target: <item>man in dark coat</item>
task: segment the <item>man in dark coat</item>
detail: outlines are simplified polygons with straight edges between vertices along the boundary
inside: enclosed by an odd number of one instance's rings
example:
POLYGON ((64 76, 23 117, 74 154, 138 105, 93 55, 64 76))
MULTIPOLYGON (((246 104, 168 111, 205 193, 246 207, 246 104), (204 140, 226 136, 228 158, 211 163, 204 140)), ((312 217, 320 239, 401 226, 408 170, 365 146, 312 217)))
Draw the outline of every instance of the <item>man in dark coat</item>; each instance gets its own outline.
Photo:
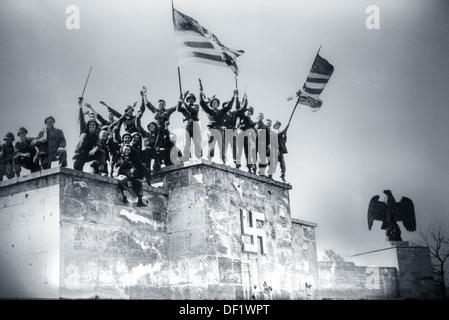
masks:
POLYGON ((159 108, 155 107, 150 101, 149 103, 146 93, 148 88, 143 87, 143 89, 141 92, 142 99, 142 103, 140 109, 141 112, 143 113, 145 109, 145 105, 154 115, 154 119, 159 129, 160 128, 167 128, 170 118, 171 114, 177 109, 177 106, 171 107, 167 109, 166 107, 166 103, 164 99, 159 99, 158 104, 159 108))
MULTIPOLYGON (((18 130, 17 134, 20 140, 16 142, 14 148, 15 148, 14 159, 15 165, 30 170, 31 173, 36 172, 41 170, 41 169, 38 163, 34 162, 37 152, 36 148, 32 146, 32 142, 34 138, 27 137, 28 132, 26 128, 22 127, 18 130)), ((20 174, 20 170, 16 169, 16 173, 20 174)))
POLYGON ((267 125, 263 121, 264 117, 263 113, 258 113, 257 120, 254 127, 256 131, 256 140, 255 144, 257 153, 259 172, 257 173, 265 177, 267 165, 267 159, 269 147, 269 129, 267 125))
POLYGON ((74 162, 73 166, 75 170, 83 170, 84 164, 87 162, 96 161, 97 165, 92 166, 94 174, 98 174, 105 171, 105 152, 100 146, 99 136, 98 136, 97 132, 99 124, 95 119, 91 119, 87 121, 85 131, 81 135, 78 143, 75 149, 75 153, 73 157, 74 162))
POLYGON ((101 101, 99 103, 107 107, 108 111, 114 116, 118 118, 116 127, 119 132, 121 131, 122 126, 122 124, 125 131, 131 134, 132 133, 137 131, 136 122, 136 115, 132 114, 134 113, 134 109, 137 105, 137 102, 134 102, 133 106, 129 105, 127 106, 124 112, 124 114, 122 114, 106 104, 105 102, 101 101))
MULTIPOLYGON (((287 131, 289 127, 289 123, 283 130, 280 130, 281 125, 281 121, 275 121, 273 125, 272 134, 273 137, 278 139, 278 147, 277 151, 278 155, 277 161, 278 160, 280 165, 281 173, 280 177, 283 182, 286 182, 285 177, 286 170, 286 166, 284 156, 288 151, 286 146, 287 136, 287 131)), ((276 160, 272 165, 270 162, 270 168, 269 172, 270 178, 275 171, 277 165, 276 160)), ((271 152, 275 152, 277 150, 271 150, 271 152)))
MULTIPOLYGON (((3 139, 4 141, 0 146, 0 181, 3 181, 3 176, 6 175, 7 179, 11 179, 15 177, 14 162, 14 151, 15 153, 13 142, 15 140, 14 135, 10 132, 8 132, 3 139)), ((18 177, 20 175, 20 171, 19 173, 18 177)))
POLYGON ((248 172, 256 173, 256 149, 255 145, 256 139, 256 132, 254 127, 254 123, 251 119, 252 114, 253 116, 254 111, 253 107, 248 107, 243 114, 239 115, 236 126, 238 134, 237 139, 237 160, 236 167, 240 169, 241 163, 240 165, 242 150, 242 146, 245 156, 248 172))
POLYGON ((186 139, 183 154, 186 159, 193 158, 201 158, 202 154, 201 145, 201 135, 199 123, 199 105, 195 104, 196 98, 194 94, 186 92, 185 96, 185 100, 180 100, 178 104, 178 111, 182 113, 184 116, 183 122, 187 122, 186 127, 186 139), (192 152, 192 156, 190 156, 191 150, 191 141, 193 141, 194 152, 192 152))
POLYGON ((225 150, 225 131, 223 123, 223 120, 228 112, 231 110, 234 102, 234 95, 230 102, 224 103, 220 109, 220 101, 218 98, 214 97, 206 104, 204 92, 200 88, 200 104, 201 108, 205 111, 210 121, 208 125, 209 130, 208 135, 208 147, 207 156, 210 161, 213 158, 215 154, 214 150, 216 145, 220 142, 221 159, 224 165, 226 163, 225 150), (218 141, 217 137, 221 137, 221 141, 218 141))
POLYGON ((147 205, 143 203, 143 183, 137 177, 137 170, 136 166, 130 157, 131 149, 130 145, 127 144, 122 147, 122 153, 116 164, 115 163, 116 168, 114 172, 115 177, 118 181, 118 187, 121 192, 122 196, 122 200, 123 204, 127 204, 129 202, 124 192, 129 189, 128 185, 128 181, 131 181, 133 191, 135 192, 138 198, 137 207, 143 207, 147 205))
POLYGON ((63 167, 67 167, 67 160, 66 141, 63 130, 54 127, 55 119, 52 115, 43 120, 46 126, 43 130, 39 132, 38 136, 32 141, 32 145, 38 148, 38 153, 40 161, 41 169, 46 169, 51 168, 51 164, 54 160, 59 162, 59 166, 63 167))
MULTIPOLYGON (((236 107, 234 111, 229 110, 223 117, 222 122, 222 127, 224 131, 224 149, 225 159, 227 156, 227 150, 232 146, 232 155, 234 164, 237 166, 237 131, 236 127, 237 119, 242 115, 244 115, 248 105, 248 100, 246 94, 245 94, 241 103, 238 96, 238 90, 235 90, 234 93, 233 100, 235 103, 236 107)), ((240 165, 240 158, 239 160, 239 167, 240 165)))
POLYGON ((143 137, 143 155, 142 159, 147 169, 155 172, 159 171, 161 167, 162 157, 163 157, 161 148, 163 147, 164 139, 164 135, 160 130, 155 122, 150 122, 147 127, 148 131, 142 128, 140 122, 140 118, 138 118, 138 129, 140 133, 143 137))

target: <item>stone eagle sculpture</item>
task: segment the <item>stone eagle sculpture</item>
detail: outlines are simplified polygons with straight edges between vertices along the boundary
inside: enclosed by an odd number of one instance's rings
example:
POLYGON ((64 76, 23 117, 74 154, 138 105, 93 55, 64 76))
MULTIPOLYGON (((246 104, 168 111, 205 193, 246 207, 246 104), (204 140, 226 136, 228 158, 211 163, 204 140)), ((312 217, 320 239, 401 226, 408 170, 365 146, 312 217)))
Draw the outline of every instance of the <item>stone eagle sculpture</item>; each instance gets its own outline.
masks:
POLYGON ((384 190, 383 193, 387 195, 387 203, 379 201, 379 194, 372 197, 369 204, 367 217, 368 223, 368 229, 371 230, 374 221, 377 220, 382 221, 381 229, 386 230, 386 234, 389 241, 402 241, 401 235, 401 231, 397 222, 401 220, 406 230, 410 232, 416 231, 416 222, 414 205, 411 199, 406 197, 402 197, 400 202, 396 202, 395 198, 390 190, 384 190))

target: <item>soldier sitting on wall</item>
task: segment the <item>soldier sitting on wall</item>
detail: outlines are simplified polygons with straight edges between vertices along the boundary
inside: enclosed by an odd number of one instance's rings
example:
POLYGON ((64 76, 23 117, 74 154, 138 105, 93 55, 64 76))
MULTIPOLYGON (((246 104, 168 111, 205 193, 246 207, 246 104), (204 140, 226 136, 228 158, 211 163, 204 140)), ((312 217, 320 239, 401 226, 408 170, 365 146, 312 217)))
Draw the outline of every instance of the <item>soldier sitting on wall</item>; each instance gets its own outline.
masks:
MULTIPOLYGON (((14 157, 15 167, 22 167, 26 169, 30 170, 31 173, 36 172, 41 170, 39 163, 34 162, 37 152, 36 148, 31 145, 33 138, 26 137, 28 132, 26 128, 20 127, 17 133, 19 140, 15 144, 15 150, 14 157)), ((15 168, 17 175, 21 174, 19 169, 15 168)))
POLYGON ((14 161, 14 147, 12 143, 14 140, 14 135, 10 132, 8 132, 3 139, 4 141, 0 146, 0 181, 3 181, 4 174, 9 179, 15 178, 14 161))
POLYGON ((138 197, 137 207, 142 207, 147 206, 142 202, 143 192, 143 183, 137 177, 137 169, 130 156, 131 150, 131 145, 127 144, 123 146, 121 156, 115 164, 116 168, 114 172, 115 177, 118 181, 118 187, 121 192, 123 204, 127 204, 129 202, 124 192, 125 190, 129 190, 128 181, 131 181, 132 185, 132 188, 138 197))

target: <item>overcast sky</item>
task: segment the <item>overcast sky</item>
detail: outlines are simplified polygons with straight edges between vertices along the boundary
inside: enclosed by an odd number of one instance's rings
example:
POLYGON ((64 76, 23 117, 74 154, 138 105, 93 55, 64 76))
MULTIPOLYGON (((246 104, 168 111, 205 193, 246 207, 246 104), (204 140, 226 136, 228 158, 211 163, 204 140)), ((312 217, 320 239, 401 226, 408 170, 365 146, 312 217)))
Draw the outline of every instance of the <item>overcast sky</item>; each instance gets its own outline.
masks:
MULTIPOLYGON (((198 21, 228 47, 246 52, 236 60, 240 71, 237 81, 240 92, 246 91, 251 106, 266 117, 286 124, 296 101, 286 101, 288 96, 302 87, 317 51, 335 67, 334 73, 320 98, 325 102, 320 110, 312 112, 306 107, 299 107, 294 114, 288 134, 287 179, 293 186, 290 195, 292 217, 319 224, 316 230, 319 257, 325 249, 333 249, 347 259, 352 255, 386 246, 385 235, 378 222, 368 232, 366 215, 369 199, 385 189, 391 189, 397 200, 406 195, 415 202, 418 229, 441 225, 449 235, 449 143, 449 104, 447 98, 449 71, 449 2, 441 0, 374 1, 222 0, 174 0, 175 8, 198 21), (379 7, 379 29, 367 29, 368 5, 379 7)), ((143 84, 149 88, 148 97, 154 104, 163 97, 171 107, 176 104, 179 94, 176 50, 170 0, 70 0, 1 0, 0 5, 0 88, 1 106, 0 129, 5 133, 25 125, 31 137, 37 135, 47 115, 56 117, 55 126, 65 131, 70 159, 78 139, 77 99, 81 94, 90 66, 92 71, 84 98, 106 117, 106 109, 98 103, 101 99, 120 111, 140 98, 139 92, 143 84), (66 27, 68 5, 76 5, 80 11, 80 28, 74 31, 66 27)), ((223 101, 231 98, 236 82, 231 69, 193 62, 180 68, 183 89, 198 93, 198 77, 202 80, 206 96, 216 95, 223 101)), ((184 127, 180 112, 172 116, 171 129, 184 127)), ((400 222, 403 240, 412 240, 414 235, 406 231, 400 222)), ((146 124, 153 119, 148 110, 143 119, 146 124)), ((202 129, 207 124, 205 114, 201 111, 202 129)))

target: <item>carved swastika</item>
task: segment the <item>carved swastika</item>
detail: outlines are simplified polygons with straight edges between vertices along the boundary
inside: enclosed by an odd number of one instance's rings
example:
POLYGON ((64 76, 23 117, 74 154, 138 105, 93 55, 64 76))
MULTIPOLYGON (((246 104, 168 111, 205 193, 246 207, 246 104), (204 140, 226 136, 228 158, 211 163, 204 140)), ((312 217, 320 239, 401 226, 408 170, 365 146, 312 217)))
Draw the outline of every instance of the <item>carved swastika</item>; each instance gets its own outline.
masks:
POLYGON ((251 237, 251 243, 243 242, 243 252, 258 253, 260 248, 260 254, 266 254, 266 235, 265 228, 258 228, 257 225, 258 225, 257 221, 262 221, 265 225, 265 216, 263 213, 244 210, 245 209, 241 209, 242 238, 246 235, 251 237))

